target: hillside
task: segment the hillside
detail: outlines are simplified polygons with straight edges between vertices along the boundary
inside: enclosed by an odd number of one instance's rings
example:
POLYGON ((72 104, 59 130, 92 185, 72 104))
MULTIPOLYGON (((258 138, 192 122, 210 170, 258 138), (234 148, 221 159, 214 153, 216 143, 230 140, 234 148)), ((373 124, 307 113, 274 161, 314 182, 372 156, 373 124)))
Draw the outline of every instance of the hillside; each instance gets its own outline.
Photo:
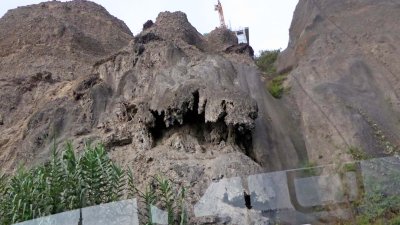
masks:
POLYGON ((161 12, 155 21, 147 21, 139 34, 133 35, 125 23, 111 15, 101 5, 83 0, 66 2, 51 1, 10 10, 0 20, 0 170, 12 175, 21 166, 30 168, 49 161, 53 145, 63 146, 70 140, 78 155, 82 155, 88 143, 104 143, 107 156, 123 168, 131 168, 139 190, 144 190, 157 174, 162 174, 173 181, 175 185, 189 188, 185 201, 191 206, 188 215, 204 215, 192 220, 192 224, 266 224, 279 217, 288 224, 301 221, 305 223, 324 223, 326 218, 349 218, 348 211, 340 209, 321 213, 318 205, 313 208, 318 212, 302 211, 297 198, 322 202, 326 199, 337 199, 328 190, 313 198, 314 191, 309 185, 337 188, 345 178, 350 188, 358 185, 359 174, 346 177, 332 169, 319 168, 322 172, 317 174, 312 166, 336 164, 398 154, 399 149, 400 121, 400 96, 399 29, 398 23, 400 4, 394 0, 320 0, 300 0, 294 13, 288 48, 279 54, 274 68, 285 89, 280 99, 273 98, 261 80, 263 74, 255 64, 251 46, 237 43, 236 35, 227 29, 217 28, 204 36, 192 26, 183 12, 161 12), (298 167, 308 167, 299 179, 293 175, 298 167), (254 206, 253 210, 243 203, 248 192, 254 206), (329 179, 322 175, 333 171, 337 177, 329 179), (296 190, 306 194, 297 197, 296 190), (206 200, 215 203, 206 206, 206 200), (221 200, 214 196, 220 194, 221 200))

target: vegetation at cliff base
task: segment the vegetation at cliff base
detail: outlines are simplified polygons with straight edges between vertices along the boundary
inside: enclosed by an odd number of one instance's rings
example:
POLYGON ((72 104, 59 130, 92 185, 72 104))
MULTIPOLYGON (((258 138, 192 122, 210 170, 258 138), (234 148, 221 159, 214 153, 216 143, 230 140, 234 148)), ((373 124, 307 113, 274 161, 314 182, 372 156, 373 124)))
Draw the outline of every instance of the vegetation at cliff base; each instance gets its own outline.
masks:
MULTIPOLYGON (((152 204, 157 204, 166 209, 170 219, 170 224, 176 224, 178 220, 181 224, 186 224, 186 214, 184 202, 184 190, 176 191, 169 180, 160 176, 155 177, 153 183, 157 184, 155 189, 150 185, 144 193, 135 186, 134 177, 131 171, 123 169, 109 158, 103 145, 86 145, 84 152, 80 156, 76 155, 71 144, 67 143, 64 150, 60 152, 53 148, 50 161, 42 165, 27 170, 21 167, 13 176, 0 175, 0 225, 8 225, 36 218, 85 207, 137 197, 139 201, 145 202, 148 208, 152 204)), ((146 224, 152 224, 151 219, 148 214, 146 224)))
POLYGON ((362 160, 367 160, 369 158, 367 154, 361 149, 357 147, 351 146, 350 148, 349 146, 348 152, 353 158, 353 159, 357 161, 362 160))
POLYGON ((353 203, 354 218, 350 221, 343 223, 338 224, 351 225, 355 224, 360 225, 400 225, 400 196, 396 195, 387 195, 382 191, 381 186, 376 185, 371 192, 365 194, 362 199, 353 203))

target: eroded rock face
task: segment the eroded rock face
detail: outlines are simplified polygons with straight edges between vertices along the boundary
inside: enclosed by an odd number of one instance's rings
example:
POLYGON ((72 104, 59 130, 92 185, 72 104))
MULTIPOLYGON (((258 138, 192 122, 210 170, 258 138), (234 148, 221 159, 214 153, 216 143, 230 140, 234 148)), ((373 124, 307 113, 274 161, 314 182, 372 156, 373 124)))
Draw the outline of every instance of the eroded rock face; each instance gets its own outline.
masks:
POLYGON ((209 48, 208 50, 212 52, 214 51, 215 52, 222 51, 227 48, 234 45, 237 45, 238 41, 237 37, 236 37, 235 33, 225 28, 216 28, 216 29, 212 31, 208 34, 205 37, 207 41, 209 48))
POLYGON ((205 49, 206 45, 202 36, 189 22, 185 13, 181 12, 171 12, 165 11, 167 12, 161 12, 156 19, 156 23, 144 32, 153 33, 158 36, 165 40, 169 40, 169 41, 177 44, 181 44, 183 42, 191 46, 194 46, 199 49, 205 49))
POLYGON ((278 70, 284 73, 290 71, 287 85, 291 87, 289 96, 284 99, 298 116, 305 139, 308 153, 312 160, 323 164, 339 160, 347 160, 352 158, 347 154, 349 147, 353 146, 361 149, 371 156, 376 156, 392 153, 398 149, 400 130, 398 122, 399 109, 399 76, 400 72, 399 27, 397 26, 399 5, 396 1, 385 0, 381 1, 361 0, 342 1, 328 0, 323 1, 309 0, 301 0, 297 6, 290 30, 290 40, 288 48, 280 55, 278 62, 278 70))
MULTIPOLYGON (((237 74, 231 61, 223 56, 213 55, 208 55, 194 45, 189 45, 184 37, 179 33, 172 37, 161 36, 164 28, 156 30, 165 23, 170 24, 177 23, 186 24, 180 12, 164 17, 162 12, 152 27, 145 30, 134 39, 128 47, 117 54, 96 64, 94 70, 104 82, 108 84, 114 94, 111 105, 104 113, 100 123, 107 124, 108 128, 114 132, 120 128, 119 121, 130 123, 131 135, 135 134, 138 129, 142 131, 143 138, 134 138, 132 143, 136 151, 145 151, 163 144, 178 150, 198 151, 203 152, 211 145, 219 146, 221 142, 238 147, 244 154, 248 154, 252 149, 252 140, 251 133, 254 129, 258 111, 256 102, 245 92, 236 87, 238 80, 237 74), (176 136, 177 140, 171 140, 169 136, 176 136)), ((124 134, 113 134, 113 137, 119 136, 124 140, 124 134)), ((198 43, 203 43, 202 38, 198 43)), ((186 29, 184 24, 182 29, 186 29)))
MULTIPOLYGON (((2 169, 10 171, 21 163, 30 166, 47 160, 54 137, 59 144, 71 139, 79 152, 87 141, 104 143, 111 157, 119 163, 132 168, 138 183, 142 188, 153 175, 163 173, 179 184, 192 187, 187 200, 196 203, 213 180, 258 173, 262 171, 295 168, 306 155, 302 135, 292 122, 292 117, 284 106, 267 94, 264 86, 260 80, 260 74, 251 57, 253 52, 249 45, 237 45, 233 32, 217 29, 204 38, 187 20, 186 15, 180 12, 162 12, 154 23, 147 22, 141 33, 133 37, 125 25, 111 16, 101 7, 87 1, 75 1, 67 3, 51 2, 12 11, 0 20, 0 31, 15 22, 12 18, 25 16, 21 23, 23 29, 32 25, 32 18, 53 16, 57 22, 42 20, 38 25, 42 31, 32 30, 32 37, 23 37, 32 41, 46 37, 43 42, 21 42, 15 44, 15 48, 5 49, 1 59, 0 106, 0 164, 2 169), (67 27, 62 36, 50 36, 45 32, 53 32, 53 26, 60 23, 67 27)), ((15 29, 10 33, 22 38, 23 31, 15 29)), ((8 44, 9 39, 0 39, 0 47, 8 44)))
MULTIPOLYGON (((0 39, 0 46, 8 46, 1 50, 0 91, 1 106, 0 163, 2 169, 10 171, 21 163, 30 166, 47 160, 54 136, 59 144, 71 139, 80 152, 86 141, 103 142, 111 157, 121 164, 133 168, 138 184, 145 185, 152 175, 162 173, 179 183, 192 187, 189 200, 196 202, 213 179, 223 176, 231 177, 258 172, 262 170, 254 153, 253 138, 258 112, 257 103, 248 92, 240 87, 245 72, 237 69, 242 65, 251 66, 251 57, 240 52, 224 53, 225 47, 210 54, 209 42, 190 25, 184 13, 161 12, 154 24, 147 23, 144 30, 134 38, 122 22, 109 15, 103 8, 93 3, 84 1, 75 1, 67 3, 50 2, 11 11, 0 20, 0 33, 14 24, 19 24, 9 32, 15 39, 0 39), (63 31, 55 36, 51 33, 59 28, 63 31), (23 36, 24 31, 31 26, 31 32, 23 36)), ((235 45, 231 40, 229 46, 235 45)))
POLYGON ((18 164, 29 160, 29 164, 38 162, 47 158, 45 153, 53 134, 62 139, 71 139, 89 133, 97 121, 98 116, 110 94, 110 89, 99 81, 96 77, 91 76, 92 65, 100 59, 107 56, 128 44, 133 37, 126 25, 121 21, 110 15, 102 6, 86 1, 75 1, 64 3, 54 1, 20 8, 8 11, 0 20, 0 113, 3 117, 0 133, 0 166, 5 169, 14 167, 18 164), (74 98, 82 98, 89 95, 93 101, 86 101, 78 105, 74 98))

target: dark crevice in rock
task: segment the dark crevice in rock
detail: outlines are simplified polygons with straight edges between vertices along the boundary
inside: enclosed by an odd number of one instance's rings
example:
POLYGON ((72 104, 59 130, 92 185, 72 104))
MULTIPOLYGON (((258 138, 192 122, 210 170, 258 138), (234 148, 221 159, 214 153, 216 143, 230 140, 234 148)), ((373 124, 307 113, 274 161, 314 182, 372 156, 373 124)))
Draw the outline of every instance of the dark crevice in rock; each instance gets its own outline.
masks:
POLYGON ((166 129, 166 125, 164 121, 165 114, 163 110, 160 114, 156 111, 151 110, 151 112, 155 119, 154 126, 149 129, 150 131, 151 136, 153 137, 154 143, 155 143, 162 138, 163 134, 163 133, 166 129))
POLYGON ((251 200, 251 195, 247 194, 245 190, 244 193, 244 197, 245 205, 247 209, 252 209, 251 200))
POLYGON ((54 83, 55 81, 52 77, 52 73, 47 71, 41 71, 43 72, 39 72, 32 76, 30 79, 32 82, 41 82, 41 81, 49 83, 54 83))
POLYGON ((243 150, 245 151, 246 155, 247 155, 255 161, 257 162, 256 158, 253 154, 252 152, 253 149, 252 132, 251 130, 246 129, 239 125, 235 125, 234 130, 235 139, 235 143, 243 150))
POLYGON ((190 135, 195 136, 200 144, 203 144, 207 142, 210 142, 210 138, 208 138, 206 133, 204 132, 210 133, 212 127, 213 126, 205 122, 205 113, 204 109, 199 115, 199 93, 200 92, 196 91, 192 93, 193 97, 193 105, 192 109, 189 109, 183 116, 183 125, 186 125, 190 127, 190 135))
MULTIPOLYGON (((224 123, 227 136, 227 140, 224 141, 232 142, 239 146, 246 154, 247 155, 256 161, 255 157, 252 153, 253 146, 252 137, 252 130, 250 130, 246 128, 240 124, 234 124, 236 125, 231 124, 227 125, 224 123)), ((223 112, 220 116, 218 121, 223 122, 226 116, 227 116, 226 109, 227 104, 233 104, 233 103, 223 100, 221 103, 222 109, 223 107, 223 112)))
POLYGON ((16 79, 13 79, 12 82, 19 86, 18 87, 18 92, 20 93, 24 93, 29 92, 36 88, 40 85, 40 83, 44 84, 45 83, 49 84, 53 84, 57 82, 58 81, 52 78, 52 73, 47 71, 41 71, 43 72, 38 72, 33 75, 27 79, 20 78, 16 79))
POLYGON ((196 124, 204 124, 205 122, 205 116, 204 112, 200 114, 198 113, 199 111, 199 93, 198 91, 194 91, 196 92, 192 93, 194 99, 193 102, 193 108, 187 111, 188 112, 184 115, 183 116, 183 123, 196 124))
POLYGON ((87 77, 88 78, 83 79, 73 92, 74 99, 76 100, 80 100, 91 87, 92 89, 92 87, 100 82, 100 79, 98 74, 92 74, 87 77))
POLYGON ((105 147, 109 148, 123 146, 131 144, 133 140, 132 137, 128 136, 124 137, 122 137, 116 138, 118 137, 113 137, 105 143, 105 147))
MULTIPOLYGON (((181 110, 185 113, 182 116, 183 120, 182 124, 175 124, 168 127, 166 125, 165 116, 165 112, 158 113, 157 111, 151 111, 155 119, 154 127, 150 128, 150 132, 153 138, 155 145, 165 138, 169 138, 174 133, 178 133, 187 134, 196 138, 199 144, 209 144, 209 143, 217 145, 223 142, 235 144, 245 152, 249 157, 254 158, 251 154, 253 146, 252 145, 252 131, 239 124, 233 125, 227 125, 224 120, 227 114, 224 109, 224 111, 216 122, 206 122, 205 117, 205 110, 199 110, 199 91, 192 92, 193 98, 193 103, 192 108, 188 106, 192 104, 182 104, 182 107, 188 107, 181 110)), ((226 103, 224 100, 220 105, 225 108, 226 103)))
POLYGON ((138 110, 137 106, 135 104, 123 103, 124 107, 125 107, 125 111, 128 122, 129 121, 133 120, 133 119, 136 114, 138 110))
MULTIPOLYGON (((145 50, 145 47, 141 44, 137 44, 139 45, 136 45, 134 49, 134 53, 138 56, 142 55, 145 50)), ((136 65, 136 59, 135 62, 134 61, 133 65, 136 65)))
POLYGON ((150 42, 155 41, 162 40, 162 38, 161 38, 155 34, 151 32, 149 32, 149 33, 137 35, 134 39, 136 43, 142 44, 146 44, 150 42))
POLYGON ((254 56, 254 51, 252 47, 251 46, 247 44, 242 43, 240 44, 230 46, 225 49, 225 53, 232 53, 241 54, 245 53, 252 57, 254 56))
POLYGON ((223 119, 222 120, 227 116, 226 107, 226 101, 224 100, 222 100, 221 105, 222 109, 223 107, 223 112, 219 115, 219 119, 223 119))

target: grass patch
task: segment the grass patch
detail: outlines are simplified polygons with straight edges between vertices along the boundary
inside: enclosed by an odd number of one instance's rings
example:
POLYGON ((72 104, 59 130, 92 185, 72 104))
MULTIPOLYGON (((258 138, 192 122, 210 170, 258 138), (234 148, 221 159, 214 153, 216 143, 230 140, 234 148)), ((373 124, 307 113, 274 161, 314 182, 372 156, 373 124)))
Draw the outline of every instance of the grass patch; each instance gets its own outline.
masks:
POLYGON ((357 147, 351 146, 350 148, 349 146, 348 152, 352 157, 353 159, 358 161, 361 160, 365 160, 369 159, 368 155, 361 149, 357 147))
POLYGON ((274 78, 267 83, 267 88, 270 94, 274 97, 278 99, 282 97, 284 92, 285 92, 285 87, 283 86, 283 82, 286 80, 287 76, 287 74, 283 74, 285 75, 280 75, 274 78))
POLYGON ((400 215, 397 216, 393 218, 389 221, 389 225, 400 225, 400 215))
POLYGON ((301 168, 303 173, 307 176, 316 176, 317 174, 317 172, 316 167, 318 165, 314 162, 310 161, 306 161, 302 164, 301 168))
POLYGON ((343 168, 345 172, 356 172, 357 170, 357 165, 353 163, 348 163, 344 164, 343 168))
POLYGON ((368 191, 362 193, 362 197, 356 201, 352 202, 352 206, 354 210, 355 214, 354 221, 348 221, 345 223, 339 223, 342 224, 377 225, 400 225, 400 196, 389 192, 400 185, 400 176, 397 171, 387 171, 387 176, 390 176, 390 183, 383 183, 376 177, 369 177, 364 180, 365 187, 368 187, 368 191))
POLYGON ((259 56, 255 58, 255 62, 256 64, 263 73, 264 78, 266 81, 266 85, 267 89, 269 92, 273 97, 278 99, 282 97, 285 92, 289 90, 289 89, 284 87, 283 84, 284 82, 287 78, 287 74, 278 75, 276 69, 275 65, 274 65, 277 59, 280 52, 280 50, 266 50, 264 51, 260 51, 260 56, 259 56))

